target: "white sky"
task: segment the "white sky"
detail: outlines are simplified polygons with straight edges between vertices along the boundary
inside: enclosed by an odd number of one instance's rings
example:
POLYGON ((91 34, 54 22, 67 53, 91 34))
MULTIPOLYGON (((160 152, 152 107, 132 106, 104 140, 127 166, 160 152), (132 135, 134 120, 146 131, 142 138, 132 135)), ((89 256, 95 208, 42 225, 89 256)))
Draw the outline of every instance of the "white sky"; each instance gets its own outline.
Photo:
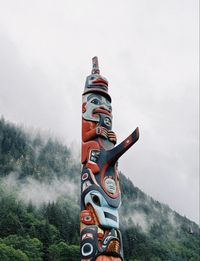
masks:
POLYGON ((91 57, 98 55, 102 75, 108 78, 110 84, 109 91, 113 100, 114 129, 120 141, 130 134, 132 130, 139 126, 141 135, 139 142, 121 158, 119 167, 139 188, 156 199, 167 204, 173 209, 198 223, 199 181, 198 173, 199 169, 198 157, 199 153, 199 104, 198 71, 199 67, 198 34, 198 0, 127 0, 123 1, 113 0, 108 1, 102 0, 69 1, 65 0, 4 1, 0 0, 0 114, 4 115, 5 119, 18 123, 49 131, 65 140, 65 143, 80 144, 81 128, 81 98, 86 76, 91 72, 91 57))

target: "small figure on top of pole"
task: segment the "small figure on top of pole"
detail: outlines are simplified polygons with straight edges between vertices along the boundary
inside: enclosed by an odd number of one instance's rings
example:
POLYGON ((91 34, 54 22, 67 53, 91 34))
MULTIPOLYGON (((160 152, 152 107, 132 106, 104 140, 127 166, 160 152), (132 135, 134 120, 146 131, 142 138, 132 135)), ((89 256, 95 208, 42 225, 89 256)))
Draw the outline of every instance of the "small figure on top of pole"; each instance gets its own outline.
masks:
POLYGON ((100 74, 99 66, 98 61, 98 56, 97 58, 96 56, 92 58, 93 69, 92 70, 92 74, 100 74))

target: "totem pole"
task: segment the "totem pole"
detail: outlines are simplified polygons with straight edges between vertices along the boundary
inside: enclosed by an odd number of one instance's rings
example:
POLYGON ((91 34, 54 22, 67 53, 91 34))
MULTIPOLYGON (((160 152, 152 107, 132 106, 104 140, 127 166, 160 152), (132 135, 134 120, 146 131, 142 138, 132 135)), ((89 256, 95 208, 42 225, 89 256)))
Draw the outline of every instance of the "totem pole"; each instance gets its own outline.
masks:
POLYGON ((118 212, 121 202, 121 195, 119 181, 119 174, 117 168, 117 161, 121 155, 127 151, 139 138, 139 132, 138 128, 119 145, 115 146, 117 140, 115 134, 112 130, 112 115, 111 98, 108 92, 108 83, 107 79, 101 76, 98 64, 98 59, 94 56, 92 73, 87 77, 83 95, 82 110, 82 154, 81 159, 82 163, 81 184, 81 222, 80 226, 81 234, 81 246, 80 253, 82 261, 109 260, 123 260, 123 250, 122 239, 119 227, 119 217, 118 212))

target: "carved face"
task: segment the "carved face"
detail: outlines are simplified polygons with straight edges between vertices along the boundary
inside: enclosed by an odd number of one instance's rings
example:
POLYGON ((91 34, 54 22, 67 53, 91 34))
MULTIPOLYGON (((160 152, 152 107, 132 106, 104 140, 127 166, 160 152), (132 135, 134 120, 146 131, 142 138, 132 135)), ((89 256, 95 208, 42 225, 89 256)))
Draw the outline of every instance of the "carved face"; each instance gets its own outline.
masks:
POLYGON ((105 181, 105 187, 107 192, 111 194, 115 194, 117 189, 116 187, 116 183, 115 183, 114 179, 110 178, 107 178, 105 181))
POLYGON ((93 190, 87 193, 84 200, 85 206, 89 205, 88 204, 92 206, 95 211, 96 214, 101 225, 101 226, 109 228, 117 228, 119 227, 119 223, 118 208, 114 208, 109 205, 103 195, 99 192, 95 190, 93 190))
POLYGON ((86 88, 91 88, 95 86, 101 86, 101 88, 104 88, 102 89, 107 90, 108 88, 108 82, 106 78, 98 74, 91 74, 93 75, 89 75, 86 80, 86 88))
POLYGON ((112 113, 111 115, 112 109, 111 104, 109 100, 100 94, 94 93, 90 93, 83 96, 83 118, 86 120, 94 121, 95 122, 99 122, 99 114, 104 114, 108 116, 110 117, 108 118, 112 118, 112 113))

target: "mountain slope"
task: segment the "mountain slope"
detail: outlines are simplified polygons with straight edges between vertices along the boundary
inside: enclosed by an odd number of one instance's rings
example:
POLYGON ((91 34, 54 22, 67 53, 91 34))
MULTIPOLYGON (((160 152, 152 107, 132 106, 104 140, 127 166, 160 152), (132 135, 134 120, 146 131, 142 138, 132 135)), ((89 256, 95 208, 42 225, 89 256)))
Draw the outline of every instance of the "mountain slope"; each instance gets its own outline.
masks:
MULTIPOLYGON (((80 164, 74 161, 71 150, 57 141, 52 139, 46 140, 39 135, 31 135, 25 132, 20 128, 8 123, 1 119, 0 124, 0 174, 1 180, 0 195, 0 261, 2 253, 6 254, 6 248, 13 247, 13 255, 18 255, 19 260, 78 260, 79 228, 79 190, 80 164)), ((199 228, 195 223, 180 215, 166 206, 146 195, 121 173, 122 206, 120 210, 121 228, 123 236, 125 260, 199 260, 199 228)))

